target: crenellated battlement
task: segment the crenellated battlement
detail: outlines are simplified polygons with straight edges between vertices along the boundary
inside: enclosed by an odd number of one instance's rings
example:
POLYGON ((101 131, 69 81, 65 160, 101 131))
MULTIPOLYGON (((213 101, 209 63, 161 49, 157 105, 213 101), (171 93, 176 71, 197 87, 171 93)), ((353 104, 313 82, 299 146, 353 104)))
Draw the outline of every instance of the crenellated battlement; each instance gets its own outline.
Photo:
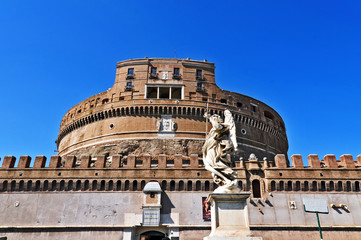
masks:
MULTIPOLYGON (((58 156, 51 156, 48 167, 46 163, 48 159, 44 156, 36 156, 31 167, 32 160, 31 156, 21 156, 16 167, 16 159, 13 155, 4 157, 0 172, 0 192, 27 191, 141 191, 147 182, 156 180, 161 184, 164 191, 212 191, 217 187, 212 182, 211 173, 205 170, 202 159, 196 154, 185 156, 180 154, 170 155, 162 154, 155 156, 145 154, 140 156, 133 155, 123 156, 119 155, 107 156, 101 155, 96 157, 86 156, 77 157, 71 155, 62 157, 58 156)), ((342 155, 338 161, 335 156, 327 153, 321 161, 317 155, 312 154, 307 157, 308 166, 304 166, 301 154, 291 156, 292 165, 288 167, 286 156, 278 153, 273 160, 265 160, 250 159, 245 161, 236 159, 234 168, 238 174, 238 185, 244 191, 252 190, 252 181, 258 179, 263 187, 261 192, 279 192, 288 191, 321 192, 325 191, 345 192, 360 192, 361 166, 361 155, 356 156, 358 161, 354 161, 352 155, 342 155)))
MULTIPOLYGON (((15 166, 16 161, 16 157, 12 156, 5 156, 2 163, 0 170, 11 169, 94 169, 126 169, 153 168, 160 169, 177 168, 185 168, 197 169, 204 168, 202 158, 195 154, 189 156, 185 156, 181 154, 170 155, 160 154, 155 156, 153 155, 145 154, 140 156, 132 155, 125 156, 119 155, 107 156, 101 155, 94 157, 88 155, 84 155, 79 157, 71 155, 61 157, 57 155, 51 156, 50 161, 48 166, 46 166, 47 158, 42 155, 35 157, 33 167, 30 167, 32 160, 31 156, 20 156, 17 166, 15 166)), ((301 155, 295 154, 291 156, 291 166, 288 165, 288 160, 284 154, 277 154, 273 160, 256 161, 264 170, 277 169, 287 170, 294 169, 304 170, 321 169, 361 169, 361 154, 356 157, 357 161, 354 161, 353 156, 349 154, 343 154, 338 161, 335 155, 327 154, 321 160, 317 154, 311 154, 307 156, 308 166, 304 165, 303 159, 301 155)), ((235 160, 235 167, 240 169, 244 168, 248 169, 248 164, 243 165, 239 160, 235 160)), ((253 162, 248 160, 246 163, 253 162)))
POLYGON ((50 161, 48 166, 46 166, 47 157, 43 156, 36 156, 34 162, 33 167, 30 167, 32 159, 30 156, 21 156, 17 165, 15 167, 16 159, 14 156, 5 156, 0 170, 13 169, 58 169, 103 169, 118 169, 151 168, 192 168, 194 169, 203 168, 203 163, 196 153, 189 156, 185 156, 180 154, 170 155, 161 154, 156 156, 153 156, 146 154, 140 156, 130 155, 124 157, 120 155, 107 156, 101 155, 96 157, 86 156, 77 157, 72 155, 61 157, 57 155, 55 156, 51 156, 50 161))
POLYGON ((314 168, 315 169, 319 168, 338 169, 346 168, 348 169, 361 168, 361 154, 356 157, 357 161, 355 162, 352 155, 348 154, 345 154, 340 157, 340 160, 337 160, 335 155, 331 154, 325 155, 321 160, 317 154, 311 154, 307 156, 308 166, 305 166, 303 160, 302 156, 298 154, 291 155, 291 166, 288 166, 285 154, 279 154, 275 156, 275 167, 280 168, 297 168, 306 170, 310 168, 314 168))

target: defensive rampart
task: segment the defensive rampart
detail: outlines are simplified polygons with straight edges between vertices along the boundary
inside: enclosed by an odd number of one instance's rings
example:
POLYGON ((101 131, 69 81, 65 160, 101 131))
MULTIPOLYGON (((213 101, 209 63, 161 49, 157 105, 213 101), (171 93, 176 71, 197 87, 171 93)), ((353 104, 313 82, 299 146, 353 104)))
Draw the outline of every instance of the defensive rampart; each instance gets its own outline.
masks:
MULTIPOLYGON (((211 191, 215 188, 210 173, 204 169, 203 162, 195 153, 190 156, 175 155, 171 156, 163 155, 153 156, 147 155, 139 156, 131 155, 124 157, 118 155, 106 157, 100 156, 93 158, 89 156, 75 157, 77 156, 51 156, 49 166, 46 166, 46 156, 36 156, 32 168, 30 156, 21 156, 15 168, 16 158, 12 156, 5 156, 0 171, 0 192, 27 191, 141 191, 148 181, 158 181, 164 191, 211 191)), ((234 162, 238 174, 239 186, 243 191, 253 191, 252 182, 256 180, 260 181, 262 197, 265 193, 286 191, 296 192, 300 191, 307 192, 359 192, 361 175, 361 155, 357 155, 357 162, 354 162, 352 155, 341 155, 339 162, 334 155, 326 155, 321 161, 316 154, 307 156, 309 166, 304 166, 301 155, 295 155, 291 157, 292 166, 287 166, 287 161, 285 155, 279 154, 272 160, 257 161, 238 159, 234 162)))

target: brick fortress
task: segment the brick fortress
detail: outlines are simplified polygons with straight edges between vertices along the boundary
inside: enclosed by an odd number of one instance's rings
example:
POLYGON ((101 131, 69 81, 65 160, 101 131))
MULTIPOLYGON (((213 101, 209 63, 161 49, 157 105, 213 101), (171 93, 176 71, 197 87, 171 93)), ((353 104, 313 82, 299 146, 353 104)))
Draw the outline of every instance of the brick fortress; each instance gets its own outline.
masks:
POLYGON ((287 155, 288 144, 284 122, 277 112, 265 104, 250 97, 220 89, 215 82, 214 63, 180 59, 146 58, 119 62, 114 86, 107 91, 93 96, 74 106, 63 116, 57 141, 58 155, 50 158, 49 166, 45 166, 46 156, 35 156, 34 165, 30 169, 31 157, 21 156, 15 168, 16 159, 11 156, 4 157, 0 172, 0 204, 1 219, 0 236, 6 236, 10 239, 125 239, 158 240, 167 234, 170 239, 201 239, 210 233, 210 223, 203 215, 202 199, 215 189, 211 176, 203 167, 201 149, 207 132, 211 127, 203 117, 205 112, 222 115, 225 108, 232 112, 236 125, 239 150, 230 157, 238 173, 239 187, 244 191, 251 192, 251 197, 248 201, 249 221, 253 233, 266 239, 303 239, 307 237, 317 240, 318 232, 314 215, 303 212, 302 197, 325 198, 330 205, 330 212, 320 216, 325 239, 336 239, 345 236, 349 239, 358 239, 361 225, 360 190, 361 166, 361 155, 357 156, 357 162, 349 155, 342 155, 338 161, 334 155, 325 155, 321 161, 317 155, 308 155, 306 168, 300 155, 293 155, 290 162, 287 155), (146 217, 150 208, 155 214, 150 223, 146 217))

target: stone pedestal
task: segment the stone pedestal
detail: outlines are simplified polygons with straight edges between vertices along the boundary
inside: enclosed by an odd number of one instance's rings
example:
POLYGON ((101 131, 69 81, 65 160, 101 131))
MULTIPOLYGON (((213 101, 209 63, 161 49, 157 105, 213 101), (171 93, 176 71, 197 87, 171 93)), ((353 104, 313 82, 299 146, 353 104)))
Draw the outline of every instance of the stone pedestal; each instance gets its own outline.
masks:
POLYGON ((262 237, 257 237, 251 236, 248 220, 247 204, 246 201, 250 194, 251 193, 211 193, 207 200, 211 205, 211 225, 212 229, 211 234, 202 240, 262 240, 262 237))

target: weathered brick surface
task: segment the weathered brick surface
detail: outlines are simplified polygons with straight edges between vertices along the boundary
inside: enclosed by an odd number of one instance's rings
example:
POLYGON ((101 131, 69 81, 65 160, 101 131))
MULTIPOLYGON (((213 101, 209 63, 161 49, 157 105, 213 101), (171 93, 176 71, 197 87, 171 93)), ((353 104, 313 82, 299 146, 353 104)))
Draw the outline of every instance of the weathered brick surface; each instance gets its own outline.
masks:
POLYGON ((193 168, 198 168, 199 164, 198 159, 198 155, 196 154, 192 154, 190 157, 190 167, 193 168))
POLYGON ((135 162, 136 158, 135 157, 137 156, 133 155, 128 155, 127 159, 127 163, 126 168, 135 168, 135 162))
POLYGON ((291 156, 291 158, 292 166, 296 168, 303 168, 304 166, 302 158, 302 156, 298 154, 295 154, 291 156))
POLYGON ((150 168, 151 164, 151 155, 147 154, 143 155, 143 167, 148 168, 150 168))
POLYGON ((112 163, 111 168, 114 169, 118 169, 120 166, 121 160, 121 156, 119 155, 114 155, 112 158, 112 163))
POLYGON ((19 161, 17 168, 29 168, 31 161, 31 157, 29 156, 20 156, 19 161))
POLYGON ((96 164, 95 167, 98 168, 104 168, 105 166, 106 157, 104 156, 97 156, 96 164))
POLYGON ((341 163, 344 167, 349 168, 355 168, 355 163, 354 163, 352 155, 346 154, 345 154, 340 157, 341 163))
POLYGON ((336 161, 336 157, 335 155, 327 154, 329 155, 325 155, 324 158, 325 163, 327 167, 332 168, 338 168, 337 159, 336 161))
POLYGON ((44 156, 36 156, 33 168, 44 168, 46 163, 46 157, 44 156))
POLYGON ((16 159, 14 156, 5 156, 3 160, 2 167, 3 168, 14 168, 15 163, 16 159))
POLYGON ((277 154, 275 157, 275 159, 276 167, 281 168, 287 168, 287 163, 286 158, 284 154, 277 154))
POLYGON ((307 158, 309 166, 313 168, 319 168, 321 167, 321 163, 319 159, 318 155, 314 154, 309 154, 307 158))
POLYGON ((76 161, 76 157, 72 155, 68 155, 70 156, 66 156, 65 159, 65 163, 64 168, 73 168, 75 165, 76 161))
POLYGON ((166 155, 164 154, 160 154, 159 157, 159 162, 158 167, 161 168, 166 168, 166 155))
MULTIPOLYGON (((174 59, 136 59, 118 62, 115 83, 109 90, 93 96, 77 104, 68 111, 62 120, 58 138, 58 151, 60 156, 71 155, 80 156, 84 154, 94 157, 98 155, 113 155, 121 152, 123 156, 133 154, 137 155, 146 154, 155 155, 164 154, 169 155, 180 154, 189 156, 193 154, 202 155, 202 146, 205 138, 206 122, 203 116, 205 111, 218 114, 222 116, 225 109, 231 110, 235 118, 237 136, 242 136, 244 145, 239 147, 243 150, 236 153, 240 156, 246 158, 252 153, 265 155, 269 160, 276 154, 286 154, 288 149, 287 138, 283 121, 277 112, 265 104, 247 96, 232 92, 222 90, 215 84, 215 64, 201 61, 174 59), (146 86, 149 84, 172 86, 184 86, 182 100, 168 99, 146 99, 146 86), (158 130, 157 123, 163 115, 171 116, 177 127, 173 134, 175 139, 167 138, 164 144, 153 144, 165 139, 158 130), (133 85, 133 91, 126 91, 127 77, 128 68, 134 68, 133 85), (158 78, 150 78, 149 64, 157 68, 158 78), (181 79, 173 79, 172 73, 175 67, 180 69, 181 79), (202 69, 202 79, 196 78, 196 69, 202 69), (162 72, 169 72, 169 79, 161 79, 162 72), (242 128, 251 129, 245 134, 241 133, 242 128), (197 89, 197 83, 202 83, 202 89, 197 89), (255 110, 251 106, 255 106, 255 110)), ((208 123, 208 131, 212 125, 208 123)))
POLYGON ((182 155, 178 154, 177 153, 174 157, 174 168, 182 168, 182 155))
POLYGON ((61 163, 61 159, 60 156, 51 156, 50 161, 49 168, 56 168, 60 167, 61 163))
POLYGON ((80 157, 82 158, 81 159, 80 168, 88 168, 90 166, 90 162, 91 158, 92 157, 84 155, 80 157))

